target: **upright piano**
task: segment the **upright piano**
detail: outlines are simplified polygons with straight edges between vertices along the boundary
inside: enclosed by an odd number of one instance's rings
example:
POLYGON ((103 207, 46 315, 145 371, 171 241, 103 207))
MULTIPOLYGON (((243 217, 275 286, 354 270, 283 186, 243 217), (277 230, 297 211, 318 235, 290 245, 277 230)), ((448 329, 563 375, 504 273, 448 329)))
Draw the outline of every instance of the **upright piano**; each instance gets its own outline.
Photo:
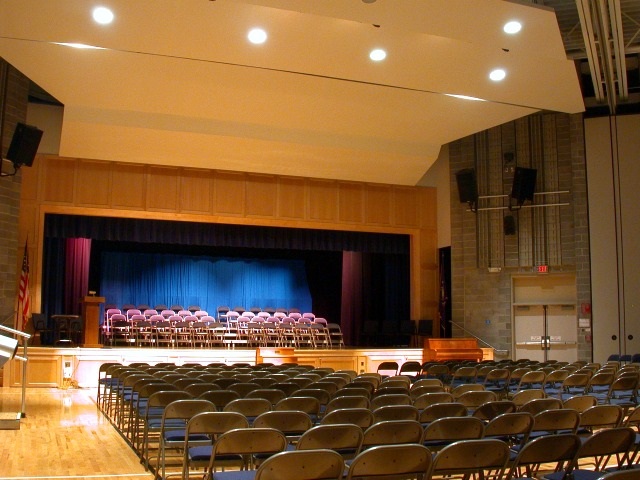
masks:
POLYGON ((457 360, 471 360, 479 362, 483 359, 483 350, 479 348, 476 338, 427 338, 424 340, 423 355, 423 362, 432 361, 457 360))

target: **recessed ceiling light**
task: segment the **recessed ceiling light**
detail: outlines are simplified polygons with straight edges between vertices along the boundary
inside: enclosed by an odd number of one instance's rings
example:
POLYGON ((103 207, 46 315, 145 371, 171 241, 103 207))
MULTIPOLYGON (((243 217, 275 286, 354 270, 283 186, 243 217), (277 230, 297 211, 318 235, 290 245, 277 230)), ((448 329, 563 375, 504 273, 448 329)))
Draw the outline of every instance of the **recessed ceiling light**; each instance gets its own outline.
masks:
POLYGON ((387 55, 386 51, 382 49, 375 49, 370 52, 369 56, 371 60, 376 61, 381 61, 385 59, 387 55))
POLYGON ((519 21, 508 21, 503 27, 503 31, 508 34, 515 34, 521 31, 522 25, 519 21))
POLYGON ((485 102, 486 100, 479 98, 465 95, 457 94, 444 94, 447 96, 464 100, 475 101, 485 102))
POLYGON ((251 30, 250 30, 248 34, 248 38, 251 43, 256 44, 263 44, 267 39, 267 35, 266 31, 260 28, 255 28, 251 30))
POLYGON ((506 71, 502 69, 494 69, 496 70, 491 71, 489 75, 489 78, 493 81, 497 81, 495 82, 502 81, 506 76, 506 71))
POLYGON ((104 47, 100 47, 86 44, 78 43, 56 42, 51 42, 57 45, 65 46, 78 49, 105 49, 104 47))
POLYGON ((93 19, 98 23, 104 25, 112 23, 114 19, 114 15, 112 11, 108 8, 104 7, 96 7, 92 13, 93 19))

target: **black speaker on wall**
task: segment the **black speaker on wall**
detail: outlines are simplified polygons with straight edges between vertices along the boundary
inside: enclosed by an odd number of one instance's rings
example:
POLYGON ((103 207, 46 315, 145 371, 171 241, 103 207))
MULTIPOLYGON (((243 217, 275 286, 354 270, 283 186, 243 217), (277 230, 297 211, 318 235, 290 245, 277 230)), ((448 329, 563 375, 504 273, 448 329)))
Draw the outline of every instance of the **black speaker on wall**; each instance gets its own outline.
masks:
POLYGON ((459 198, 461 203, 468 203, 474 211, 478 196, 476 178, 475 170, 471 168, 468 169, 463 169, 456 173, 457 184, 458 188, 459 198))
POLYGON ((18 123, 14 132, 7 154, 6 158, 13 162, 16 169, 24 165, 30 167, 33 163, 36 154, 43 134, 43 131, 34 126, 18 123))
POLYGON ((508 215, 504 217, 503 218, 503 225, 504 235, 515 235, 516 233, 516 223, 515 219, 513 215, 508 215))
POLYGON ((532 168, 516 167, 515 169, 511 195, 511 198, 515 199, 520 207, 526 200, 533 202, 534 198, 534 193, 536 184, 537 170, 532 168))

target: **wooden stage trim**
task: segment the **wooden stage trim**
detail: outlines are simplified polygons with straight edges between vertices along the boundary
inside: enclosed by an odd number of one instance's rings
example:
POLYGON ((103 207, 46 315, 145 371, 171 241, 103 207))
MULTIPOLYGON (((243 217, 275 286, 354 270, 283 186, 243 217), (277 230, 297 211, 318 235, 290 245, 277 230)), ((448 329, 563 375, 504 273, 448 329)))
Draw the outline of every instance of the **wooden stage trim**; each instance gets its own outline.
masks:
MULTIPOLYGON (((296 363, 318 367, 330 367, 336 370, 345 369, 361 372, 375 372, 382 361, 395 361, 400 365, 407 361, 417 361, 422 363, 423 350, 419 348, 390 348, 386 349, 364 348, 352 348, 325 350, 301 349, 289 350, 277 352, 277 348, 261 349, 178 349, 146 348, 79 348, 28 347, 27 387, 62 387, 64 383, 63 372, 65 365, 71 365, 71 378, 82 388, 97 387, 98 373, 100 365, 109 362, 128 364, 136 362, 146 362, 150 363, 169 362, 178 364, 223 362, 228 364, 237 363, 248 363, 255 364, 258 357, 262 358, 263 363, 281 363, 295 358, 296 363)), ((21 387, 22 362, 13 360, 4 366, 3 387, 21 387)))

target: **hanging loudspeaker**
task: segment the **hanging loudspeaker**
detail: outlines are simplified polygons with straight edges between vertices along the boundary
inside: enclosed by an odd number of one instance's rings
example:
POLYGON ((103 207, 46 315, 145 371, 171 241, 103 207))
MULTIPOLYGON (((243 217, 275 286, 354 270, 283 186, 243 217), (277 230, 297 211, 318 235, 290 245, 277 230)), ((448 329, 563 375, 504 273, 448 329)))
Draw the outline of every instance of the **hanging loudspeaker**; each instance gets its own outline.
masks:
POLYGON ((535 169, 520 167, 516 167, 515 169, 511 195, 511 198, 515 199, 518 205, 522 205, 526 199, 533 202, 536 183, 537 170, 535 169))
POLYGON ((503 218, 503 223, 504 235, 515 235, 516 233, 516 226, 515 219, 513 215, 508 215, 503 218))
POLYGON ((461 203, 469 203, 476 204, 478 195, 477 190, 475 170, 471 168, 467 169, 463 169, 456 173, 459 197, 461 203))
POLYGON ((43 134, 43 131, 33 126, 18 123, 8 150, 6 158, 12 161, 15 167, 18 168, 24 165, 30 167, 33 163, 36 154, 43 134))

